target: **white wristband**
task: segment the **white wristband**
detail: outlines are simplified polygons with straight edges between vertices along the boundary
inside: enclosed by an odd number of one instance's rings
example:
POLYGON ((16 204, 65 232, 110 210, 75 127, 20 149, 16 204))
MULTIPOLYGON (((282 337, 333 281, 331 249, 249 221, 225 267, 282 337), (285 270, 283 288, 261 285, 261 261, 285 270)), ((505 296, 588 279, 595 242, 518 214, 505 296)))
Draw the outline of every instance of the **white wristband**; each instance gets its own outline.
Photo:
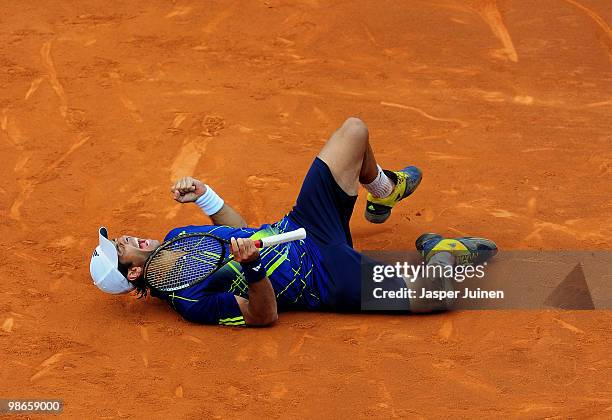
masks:
POLYGON ((195 201, 195 202, 202 210, 206 215, 210 216, 220 211, 224 204, 224 201, 210 186, 206 185, 206 192, 195 201))

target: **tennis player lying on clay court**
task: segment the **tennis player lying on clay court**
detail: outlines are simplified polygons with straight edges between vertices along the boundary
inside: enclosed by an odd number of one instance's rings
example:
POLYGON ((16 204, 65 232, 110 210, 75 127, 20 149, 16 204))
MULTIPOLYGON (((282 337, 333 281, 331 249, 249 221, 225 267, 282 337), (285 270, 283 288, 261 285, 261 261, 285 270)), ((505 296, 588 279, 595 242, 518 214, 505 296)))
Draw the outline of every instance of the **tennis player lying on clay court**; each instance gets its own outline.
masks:
MULTIPOLYGON (((231 241, 232 258, 203 281, 181 290, 162 292, 149 287, 143 276, 146 261, 160 245, 160 241, 125 235, 109 240, 106 228, 99 228, 99 244, 91 258, 90 271, 95 285, 106 293, 119 294, 135 291, 142 297, 148 293, 163 300, 188 321, 208 324, 264 326, 275 322, 281 310, 311 310, 353 312, 361 310, 361 271, 362 255, 353 249, 349 223, 361 184, 368 192, 365 216, 372 223, 383 223, 388 219, 394 206, 414 192, 421 181, 421 171, 412 165, 398 171, 382 170, 376 161, 368 139, 368 128, 358 118, 348 118, 328 140, 308 171, 293 209, 279 221, 256 228, 247 227, 243 218, 214 192, 211 187, 194 178, 186 177, 178 180, 171 190, 174 199, 181 203, 195 203, 211 218, 212 225, 178 227, 166 235, 164 242, 182 235, 203 232, 231 241), (305 227, 307 238, 282 244, 259 250, 255 245, 255 240, 305 227)), ((495 243, 482 238, 445 239, 435 234, 425 234, 417 239, 417 248, 429 264, 457 265, 456 251, 475 258, 484 251, 496 251, 495 243)), ((390 279, 392 289, 406 288, 404 279, 390 279)), ((416 309, 406 302, 404 309, 416 309)), ((418 310, 446 309, 438 307, 418 310)))

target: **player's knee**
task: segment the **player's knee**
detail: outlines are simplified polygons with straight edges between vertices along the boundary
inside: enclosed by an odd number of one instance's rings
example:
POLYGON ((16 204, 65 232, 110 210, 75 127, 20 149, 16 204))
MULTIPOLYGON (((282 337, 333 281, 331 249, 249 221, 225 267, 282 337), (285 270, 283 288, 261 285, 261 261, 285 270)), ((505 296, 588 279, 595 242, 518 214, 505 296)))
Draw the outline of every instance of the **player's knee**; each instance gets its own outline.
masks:
POLYGON ((361 119, 354 117, 349 117, 342 125, 341 129, 344 135, 350 138, 355 141, 362 141, 364 142, 368 140, 369 134, 367 126, 361 119))

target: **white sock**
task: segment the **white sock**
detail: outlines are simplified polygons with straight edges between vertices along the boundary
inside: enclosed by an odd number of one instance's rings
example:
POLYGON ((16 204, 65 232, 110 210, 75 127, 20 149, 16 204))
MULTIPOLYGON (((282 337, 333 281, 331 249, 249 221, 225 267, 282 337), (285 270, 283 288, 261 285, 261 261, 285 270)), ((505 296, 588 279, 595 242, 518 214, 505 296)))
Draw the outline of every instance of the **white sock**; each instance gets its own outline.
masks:
POLYGON ((381 167, 377 164, 378 173, 375 179, 370 183, 366 184, 362 184, 366 190, 370 192, 375 198, 384 198, 390 195, 393 191, 395 187, 395 183, 384 173, 381 167))
POLYGON ((455 257, 449 252, 444 251, 436 253, 434 256, 432 256, 428 262, 428 265, 432 265, 455 266, 455 257))

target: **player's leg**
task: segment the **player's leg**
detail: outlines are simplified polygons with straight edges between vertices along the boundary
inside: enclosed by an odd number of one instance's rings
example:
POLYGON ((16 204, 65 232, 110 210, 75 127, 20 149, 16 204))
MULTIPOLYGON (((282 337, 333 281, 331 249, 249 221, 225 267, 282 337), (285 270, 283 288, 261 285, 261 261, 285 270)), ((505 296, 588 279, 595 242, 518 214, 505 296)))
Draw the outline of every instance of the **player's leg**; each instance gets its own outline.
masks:
POLYGON ((318 156, 329 168, 336 182, 344 192, 352 196, 356 195, 360 182, 369 193, 365 214, 367 220, 374 223, 384 223, 391 214, 391 210, 397 203, 411 194, 420 183, 422 175, 420 170, 412 165, 398 171, 383 170, 377 163, 369 141, 369 133, 366 125, 357 118, 349 118, 343 124, 328 140, 318 156))
POLYGON ((337 312, 358 312, 362 310, 383 310, 406 311, 410 310, 410 302, 406 299, 399 299, 386 300, 383 307, 377 302, 372 292, 374 287, 382 291, 400 293, 406 286, 406 282, 400 277, 387 278, 381 283, 374 283, 368 274, 373 272, 373 267, 380 263, 358 252, 346 244, 340 244, 324 247, 320 250, 323 264, 329 277, 322 285, 321 299, 324 309, 337 312))
POLYGON ((391 207, 414 191, 420 180, 420 171, 413 166, 397 172, 382 170, 377 164, 369 142, 369 134, 366 125, 357 118, 349 118, 342 125, 328 140, 308 171, 293 209, 289 214, 290 219, 307 229, 309 235, 320 245, 329 245, 345 243, 352 247, 352 240, 349 226, 360 182, 370 193, 368 197, 368 206, 380 213, 374 221, 368 216, 368 220, 380 223, 390 216, 391 207), (369 202, 376 199, 384 201, 373 203, 369 202))
POLYGON ((371 183, 378 174, 378 167, 373 153, 369 143, 369 134, 367 126, 358 118, 350 117, 332 135, 317 156, 327 164, 337 184, 349 195, 357 195, 360 182, 366 184, 371 183))
POLYGON ((310 238, 316 241, 318 246, 327 246, 337 244, 345 244, 352 245, 349 223, 356 200, 360 177, 367 180, 376 176, 376 163, 369 147, 367 127, 358 118, 349 118, 331 137, 311 166, 304 180, 294 208, 289 214, 290 219, 306 229, 310 238), (365 174, 361 175, 363 165, 365 174))

